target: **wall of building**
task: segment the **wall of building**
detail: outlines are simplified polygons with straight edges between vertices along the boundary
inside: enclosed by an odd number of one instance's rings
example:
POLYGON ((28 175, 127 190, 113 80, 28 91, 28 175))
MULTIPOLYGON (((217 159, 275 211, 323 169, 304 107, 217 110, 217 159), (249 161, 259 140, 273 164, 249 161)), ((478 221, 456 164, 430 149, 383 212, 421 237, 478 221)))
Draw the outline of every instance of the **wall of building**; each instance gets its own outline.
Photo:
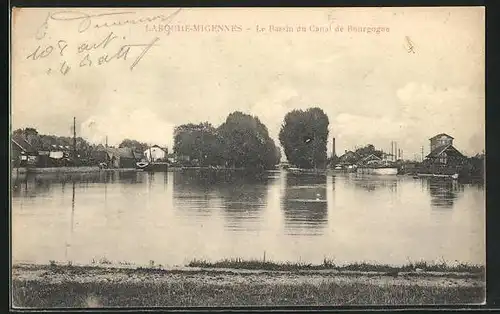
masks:
POLYGON ((447 136, 442 136, 432 139, 430 142, 430 150, 432 151, 436 148, 440 146, 447 145, 452 145, 453 143, 453 139, 447 136))

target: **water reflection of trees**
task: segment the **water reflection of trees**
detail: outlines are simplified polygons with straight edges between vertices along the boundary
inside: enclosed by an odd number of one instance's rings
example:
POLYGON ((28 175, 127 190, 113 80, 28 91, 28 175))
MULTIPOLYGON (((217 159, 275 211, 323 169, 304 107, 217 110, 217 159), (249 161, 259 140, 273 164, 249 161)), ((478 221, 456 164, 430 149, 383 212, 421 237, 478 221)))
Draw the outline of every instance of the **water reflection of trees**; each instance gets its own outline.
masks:
POLYGON ((259 175, 239 173, 228 177, 218 190, 222 198, 222 202, 225 215, 227 222, 226 228, 233 229, 239 229, 250 230, 254 228, 250 227, 252 223, 259 221, 263 209, 267 204, 269 178, 266 174, 259 175))
POLYGON ((285 187, 283 192, 282 207, 285 217, 285 227, 293 233, 301 233, 305 231, 310 234, 320 233, 327 223, 327 200, 326 179, 326 175, 315 175, 301 174, 299 175, 288 173, 285 180, 285 187))
POLYGON ((260 214, 260 209, 266 205, 267 199, 267 188, 268 176, 264 173, 247 173, 240 171, 193 170, 188 170, 180 172, 173 172, 173 195, 175 207, 179 209, 196 209, 197 212, 205 212, 209 211, 213 208, 221 208, 224 212, 225 217, 228 219, 229 228, 233 228, 243 220, 256 218, 260 214))
POLYGON ((427 187, 430 194, 431 205, 436 208, 452 208, 455 202, 460 196, 464 189, 463 185, 453 180, 447 179, 432 178, 427 180, 427 187))
POLYGON ((209 202, 213 199, 217 197, 213 194, 218 181, 216 176, 211 172, 192 170, 176 172, 173 173, 173 199, 175 207, 181 209, 187 208, 190 209, 195 209, 202 212, 210 210, 209 202))

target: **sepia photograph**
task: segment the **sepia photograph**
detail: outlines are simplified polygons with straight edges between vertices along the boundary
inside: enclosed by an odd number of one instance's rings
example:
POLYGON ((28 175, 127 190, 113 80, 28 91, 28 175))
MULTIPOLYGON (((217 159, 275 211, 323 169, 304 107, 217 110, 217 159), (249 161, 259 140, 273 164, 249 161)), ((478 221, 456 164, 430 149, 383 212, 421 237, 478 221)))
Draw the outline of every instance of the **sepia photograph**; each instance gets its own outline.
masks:
POLYGON ((178 8, 28 8, 14 7, 11 12, 10 192, 10 300, 12 309, 97 308, 161 308, 227 307, 473 305, 486 303, 485 122, 485 7, 178 8))

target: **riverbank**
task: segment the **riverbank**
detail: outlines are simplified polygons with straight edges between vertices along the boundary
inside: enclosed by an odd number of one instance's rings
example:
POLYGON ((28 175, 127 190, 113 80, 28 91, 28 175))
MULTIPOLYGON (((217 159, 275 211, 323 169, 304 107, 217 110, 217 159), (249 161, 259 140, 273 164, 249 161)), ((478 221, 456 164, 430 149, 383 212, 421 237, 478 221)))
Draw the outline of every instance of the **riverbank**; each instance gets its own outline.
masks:
POLYGON ((12 175, 18 174, 22 174, 33 173, 37 174, 44 173, 85 173, 105 171, 129 172, 132 171, 143 171, 142 169, 130 168, 101 169, 100 167, 96 166, 84 166, 80 167, 59 167, 37 168, 12 168, 12 175))
POLYGON ((403 272, 355 271, 328 269, 297 269, 290 271, 251 269, 184 267, 165 269, 154 266, 142 267, 111 265, 58 265, 53 262, 49 265, 17 264, 12 266, 13 286, 12 294, 14 307, 132 307, 169 306, 177 307, 192 306, 280 306, 307 305, 399 305, 438 304, 478 304, 484 301, 485 289, 483 273, 467 272, 443 272, 411 271, 403 272))

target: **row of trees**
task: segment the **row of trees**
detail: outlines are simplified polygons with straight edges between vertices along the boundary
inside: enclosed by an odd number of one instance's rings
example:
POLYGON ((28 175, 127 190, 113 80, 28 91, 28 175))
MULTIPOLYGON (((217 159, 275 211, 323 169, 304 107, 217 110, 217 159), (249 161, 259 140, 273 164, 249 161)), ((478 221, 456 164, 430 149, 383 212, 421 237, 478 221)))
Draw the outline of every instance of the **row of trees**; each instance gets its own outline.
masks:
MULTIPOLYGON (((224 123, 216 127, 207 122, 196 124, 191 123, 177 126, 174 131, 174 143, 173 152, 178 158, 188 160, 202 166, 216 166, 240 168, 254 168, 269 169, 275 167, 281 159, 281 152, 269 134, 267 127, 255 116, 236 111, 228 115, 224 123)), ((306 110, 294 110, 288 113, 285 117, 279 133, 279 139, 289 163, 302 168, 324 168, 327 162, 328 116, 319 108, 311 108, 306 110)), ((32 128, 14 130, 14 135, 21 135, 37 150, 53 150, 53 145, 73 148, 73 138, 38 134, 37 130, 32 128)), ((140 152, 145 151, 150 145, 133 139, 124 139, 118 147, 128 147, 140 152)), ((77 141, 77 151, 82 157, 90 154, 96 147, 78 136, 77 141)))
MULTIPOLYGON (((190 160, 194 160, 202 166, 249 167, 269 169, 278 164, 281 158, 281 152, 269 135, 267 127, 256 117, 238 111, 230 114, 222 125, 215 127, 207 122, 196 124, 186 124, 176 127, 174 133, 174 146, 173 150, 176 155, 185 157, 190 160)), ((289 162, 297 167, 306 168, 324 168, 327 162, 328 116, 319 108, 311 108, 306 110, 293 110, 286 115, 279 134, 279 139, 289 162)))
POLYGON ((275 166, 279 161, 281 157, 279 149, 269 135, 267 127, 256 117, 237 111, 230 114, 224 123, 217 128, 207 122, 196 124, 185 124, 176 127, 174 131, 174 146, 173 151, 178 156, 186 157, 201 166, 219 166, 241 168, 256 168, 269 169, 275 166))

